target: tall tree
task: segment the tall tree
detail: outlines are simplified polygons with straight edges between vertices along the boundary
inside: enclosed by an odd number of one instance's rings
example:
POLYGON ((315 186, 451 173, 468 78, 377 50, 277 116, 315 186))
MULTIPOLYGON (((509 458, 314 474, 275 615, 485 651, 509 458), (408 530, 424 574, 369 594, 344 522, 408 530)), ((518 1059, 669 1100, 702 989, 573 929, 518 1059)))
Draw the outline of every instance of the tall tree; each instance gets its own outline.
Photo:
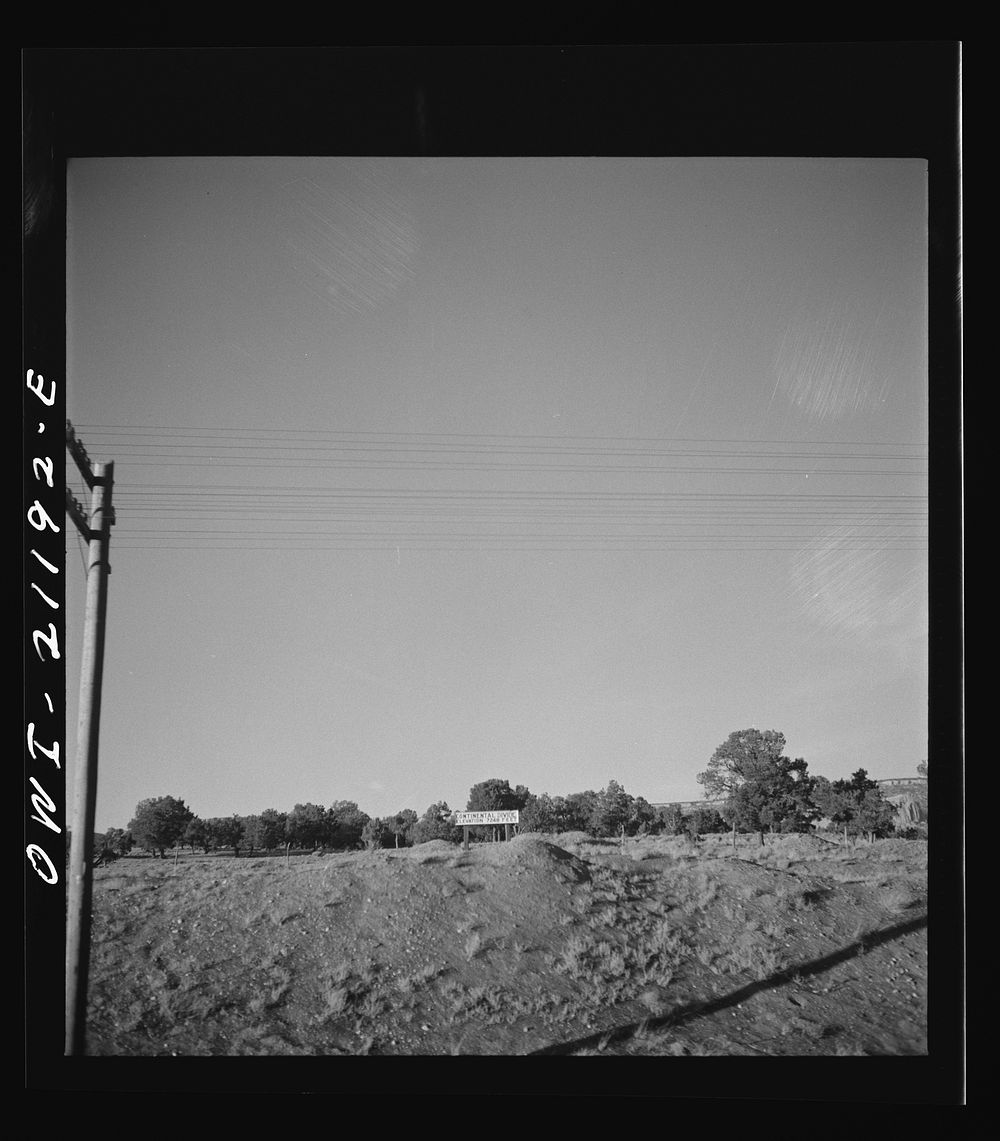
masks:
POLYGON ((806 762, 801 757, 793 761, 784 755, 785 736, 777 731, 751 728, 734 732, 717 748, 704 772, 698 774, 697 779, 704 787, 706 798, 725 801, 726 817, 732 825, 734 846, 737 828, 757 832, 763 845, 764 830, 780 827, 787 818, 806 822, 811 810, 812 780, 808 778, 806 762))
POLYGON ((172 847, 181 839, 188 824, 194 817, 194 813, 186 807, 182 799, 166 796, 142 800, 137 806, 133 820, 129 822, 128 828, 137 844, 146 850, 164 857, 166 848, 172 847))

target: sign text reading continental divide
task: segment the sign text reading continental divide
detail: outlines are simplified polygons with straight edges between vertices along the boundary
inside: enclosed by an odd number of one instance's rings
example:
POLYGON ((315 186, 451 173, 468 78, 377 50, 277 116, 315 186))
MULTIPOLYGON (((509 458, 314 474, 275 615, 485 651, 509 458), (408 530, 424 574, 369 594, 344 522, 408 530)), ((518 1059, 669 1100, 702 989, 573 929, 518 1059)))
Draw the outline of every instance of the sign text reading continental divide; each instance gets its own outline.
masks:
POLYGON ((460 826, 500 824, 517 824, 519 820, 519 810, 500 810, 498 811, 472 811, 455 813, 455 823, 460 826))

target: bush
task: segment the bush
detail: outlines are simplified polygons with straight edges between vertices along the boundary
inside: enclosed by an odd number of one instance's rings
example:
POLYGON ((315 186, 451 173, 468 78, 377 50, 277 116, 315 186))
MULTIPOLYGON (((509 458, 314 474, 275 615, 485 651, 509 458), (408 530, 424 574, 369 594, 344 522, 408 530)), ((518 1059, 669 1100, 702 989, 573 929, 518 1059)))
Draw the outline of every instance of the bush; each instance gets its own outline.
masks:
POLYGON ((450 842, 456 842, 462 840, 462 829, 456 826, 452 820, 453 815, 447 803, 442 801, 429 806, 422 817, 412 827, 411 832, 413 844, 421 844, 436 839, 441 839, 450 842))
POLYGON ((895 838, 906 840, 923 840, 927 839, 927 829, 925 825, 913 825, 901 829, 897 829, 894 834, 895 838))

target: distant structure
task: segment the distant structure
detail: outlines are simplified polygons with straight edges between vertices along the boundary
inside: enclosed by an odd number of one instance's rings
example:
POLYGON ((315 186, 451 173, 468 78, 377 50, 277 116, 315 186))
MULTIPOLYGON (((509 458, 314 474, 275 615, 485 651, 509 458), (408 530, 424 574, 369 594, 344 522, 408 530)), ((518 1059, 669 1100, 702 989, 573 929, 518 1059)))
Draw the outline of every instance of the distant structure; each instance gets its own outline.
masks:
POLYGON ((879 786, 885 788, 892 788, 910 786, 926 789, 928 778, 920 776, 914 777, 890 778, 878 780, 879 786))
POLYGON ((650 805, 654 809, 665 809, 673 805, 678 805, 682 812, 686 813, 705 807, 718 809, 726 803, 725 799, 721 799, 690 801, 654 802, 650 805))

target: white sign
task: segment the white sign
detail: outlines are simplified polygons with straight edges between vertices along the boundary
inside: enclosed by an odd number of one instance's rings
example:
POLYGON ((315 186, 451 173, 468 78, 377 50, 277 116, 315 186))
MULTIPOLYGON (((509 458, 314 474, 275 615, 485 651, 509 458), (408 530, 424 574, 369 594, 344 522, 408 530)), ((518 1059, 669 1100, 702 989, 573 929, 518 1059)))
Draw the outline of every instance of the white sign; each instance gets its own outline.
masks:
POLYGON ((519 820, 519 810, 501 810, 499 811, 472 811, 455 813, 455 823, 460 826, 504 824, 517 824, 519 820))

